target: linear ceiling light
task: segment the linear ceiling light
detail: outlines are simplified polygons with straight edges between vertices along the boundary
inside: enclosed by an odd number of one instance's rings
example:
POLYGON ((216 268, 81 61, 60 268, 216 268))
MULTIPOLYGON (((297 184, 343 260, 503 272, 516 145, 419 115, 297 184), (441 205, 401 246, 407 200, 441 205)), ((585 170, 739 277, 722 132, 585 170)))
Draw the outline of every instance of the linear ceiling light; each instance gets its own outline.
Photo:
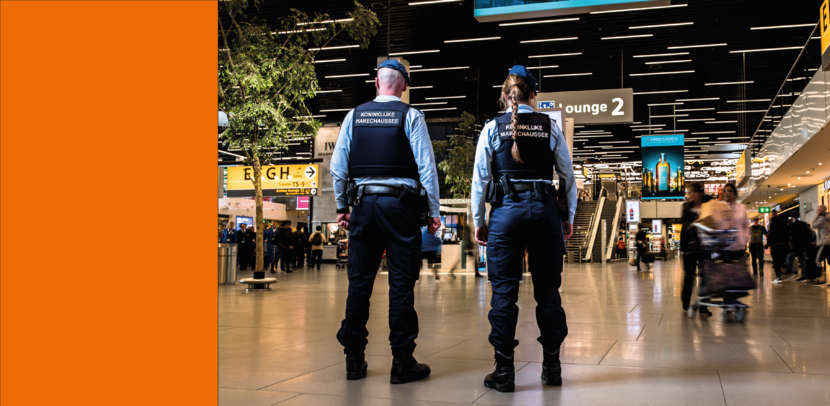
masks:
POLYGON ((552 68, 557 68, 560 66, 558 65, 548 65, 546 66, 525 66, 525 68, 530 69, 535 69, 552 68))
MULTIPOLYGON (((674 101, 695 101, 714 100, 720 100, 720 97, 705 97, 701 99, 678 99, 674 101)), ((715 109, 711 109, 709 110, 713 110, 715 109)))
POLYGON ((426 111, 432 111, 451 110, 455 110, 458 108, 456 107, 449 107, 445 108, 437 108, 425 109, 421 109, 419 110, 423 112, 426 111))
POLYGON ((410 105, 415 106, 436 105, 443 105, 449 103, 447 102, 432 102, 428 103, 413 103, 410 105))
POLYGON ((330 50, 343 49, 352 48, 356 48, 360 46, 358 45, 348 45, 344 46, 336 46, 321 48, 309 48, 309 51, 315 51, 330 50))
POLYGON ((680 102, 676 102, 678 103, 662 103, 648 104, 648 106, 658 106, 675 105, 681 105, 684 103, 680 102))
POLYGON ((680 119, 676 121, 681 122, 686 122, 703 121, 711 121, 716 119, 714 118, 703 118, 701 119, 680 119))
POLYGON ((738 81, 734 82, 723 82, 707 83, 703 84, 706 86, 723 85, 748 84, 752 84, 755 82, 753 81, 738 81))
POLYGON ((327 29, 325 28, 311 28, 313 29, 309 29, 291 30, 287 31, 271 32, 271 34, 290 34, 306 32, 321 31, 323 31, 327 29))
POLYGON ((342 92, 342 90, 321 90, 314 93, 320 94, 323 93, 333 93, 342 92))
POLYGON ((710 121, 704 123, 706 124, 726 124, 737 123, 737 121, 731 120, 729 121, 710 121))
POLYGON ((445 40, 444 43, 456 43, 465 42, 482 41, 493 40, 497 40, 501 39, 500 35, 495 37, 489 37, 475 38, 467 39, 449 40, 445 40))
POLYGON ((674 115, 658 115, 650 116, 650 118, 660 118, 679 117, 686 117, 689 115, 687 114, 676 114, 674 115))
POLYGON ((560 77, 579 76, 583 76, 592 75, 592 73, 571 73, 569 74, 559 74, 545 75, 542 77, 560 77))
POLYGON ((682 7, 686 7, 688 4, 675 4, 677 5, 657 6, 652 7, 634 8, 628 9, 612 10, 600 11, 590 12, 590 14, 598 14, 613 13, 622 12, 637 11, 657 9, 673 8, 682 7))
POLYGON ((359 73, 357 74, 333 75, 327 76, 325 76, 326 79, 335 78, 357 77, 366 76, 370 76, 370 74, 368 73, 359 73))
POLYGON ((349 108, 346 108, 344 109, 321 109, 320 112, 334 112, 349 111, 353 109, 349 108))
POLYGON ((326 117, 326 115, 314 115, 310 116, 294 116, 294 118, 319 118, 326 117))
POLYGON ((601 37, 601 40, 612 40, 625 39, 636 38, 653 37, 653 34, 643 34, 639 35, 620 36, 606 37, 601 37))
POLYGON ((674 129, 676 130, 656 130, 653 132, 687 132, 690 131, 685 129, 683 130, 678 130, 674 129))
POLYGON ((686 22, 682 23, 676 23, 664 24, 654 25, 638 26, 634 26, 628 28, 630 29, 640 29, 661 28, 668 27, 693 25, 695 23, 691 22, 686 22))
POLYGON ((544 42, 561 41, 572 40, 576 40, 579 38, 577 37, 564 37, 562 38, 551 38, 547 39, 529 40, 520 41, 520 43, 531 43, 544 42))
POLYGON ((755 102, 769 102, 772 100, 770 99, 752 99, 750 100, 729 100, 725 102, 728 103, 736 103, 755 102))
POLYGON ((410 69, 409 73, 422 72, 433 71, 450 70, 467 69, 470 67, 468 66, 461 66, 457 67, 451 67, 439 68, 417 69, 410 69))
POLYGON ((749 29, 751 30, 755 30, 778 29, 786 28, 809 27, 814 27, 817 25, 814 23, 810 23, 806 24, 795 24, 787 25, 771 26, 753 27, 749 29))
POLYGON ((498 26, 504 26, 527 25, 532 24, 553 23, 573 21, 577 21, 580 19, 578 18, 570 18, 558 19, 548 20, 528 21, 524 22, 502 23, 498 26))
POLYGON ((336 59, 320 60, 316 60, 312 62, 314 63, 322 63, 339 62, 343 62, 347 60, 344 58, 342 59, 336 59))
POLYGON ((409 87, 410 90, 421 89, 430 89, 434 87, 432 86, 417 86, 415 87, 409 87))
POLYGON ((627 143, 630 141, 599 141, 600 144, 607 143, 627 143))
POLYGON ((704 111, 715 110, 715 108, 711 107, 713 108, 705 108, 687 109, 675 109, 675 112, 680 112, 699 111, 704 111))
POLYGON ((390 53, 389 56, 395 56, 406 55, 417 54, 432 53, 436 53, 441 51, 436 49, 437 50, 430 50, 414 51, 410 51, 400 52, 390 53))
POLYGON ((654 61, 644 63, 647 65, 661 64, 678 63, 692 62, 692 60, 673 60, 671 61, 654 61))
POLYGON ((426 100, 432 100, 449 99, 466 98, 466 96, 462 95, 458 96, 450 96, 432 97, 428 97, 424 99, 426 100))
MULTIPOLYGON (((634 92, 633 95, 639 95, 656 94, 677 93, 684 93, 689 91, 687 90, 671 90, 669 91, 662 91, 642 92, 634 92)), ((676 100, 679 101, 681 100, 676 100)))
POLYGON ((629 127, 633 128, 650 127, 663 127, 666 125, 664 124, 651 124, 647 125, 632 125, 629 127))
POLYGON ((326 20, 318 22, 300 22, 295 25, 299 26, 313 24, 322 24, 340 22, 348 22, 353 21, 353 18, 347 18, 343 19, 331 20, 326 20))
POLYGON ((720 111, 716 113, 718 114, 722 114, 741 113, 759 113, 757 112, 765 113, 768 111, 766 110, 740 110, 738 111, 720 111))
POLYGON ((575 56, 582 55, 582 52, 577 52, 575 53, 570 53, 556 54, 540 55, 536 55, 528 56, 528 58, 535 58, 554 57, 571 56, 575 56))
POLYGON ((726 43, 717 43, 715 44, 711 44, 693 45, 679 46, 667 47, 667 49, 682 49, 695 48, 714 47, 721 46, 725 46, 728 44, 726 43))
POLYGON ((683 55, 687 55, 690 53, 688 52, 679 52, 677 53, 670 53, 654 54, 638 55, 634 55, 633 58, 644 58, 657 57, 678 56, 683 55))
POLYGON ((693 70, 687 70, 685 71, 675 71, 663 72, 641 73, 637 73, 629 74, 629 76, 645 76, 658 75, 677 74, 692 73, 696 72, 693 70))
POLYGON ((407 4, 411 6, 425 5, 432 4, 445 3, 460 2, 464 0, 426 0, 428 1, 411 2, 407 4))
POLYGON ((801 46, 795 46, 791 47, 786 47, 770 48, 756 49, 742 50, 738 50, 730 51, 730 53, 744 53, 759 52, 772 51, 791 50, 795 50, 802 49, 805 47, 801 46))
POLYGON ((373 83, 376 81, 373 79, 371 80, 365 80, 365 83, 373 83))

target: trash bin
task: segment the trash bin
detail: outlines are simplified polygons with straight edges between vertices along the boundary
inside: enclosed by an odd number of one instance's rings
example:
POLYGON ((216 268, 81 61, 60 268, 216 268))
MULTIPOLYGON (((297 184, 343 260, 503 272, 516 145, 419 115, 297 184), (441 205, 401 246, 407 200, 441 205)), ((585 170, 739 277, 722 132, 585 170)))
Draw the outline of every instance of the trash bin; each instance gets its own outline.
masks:
POLYGON ((236 283, 237 266, 236 262, 237 252, 237 244, 220 244, 218 246, 218 273, 219 285, 231 285, 236 283))

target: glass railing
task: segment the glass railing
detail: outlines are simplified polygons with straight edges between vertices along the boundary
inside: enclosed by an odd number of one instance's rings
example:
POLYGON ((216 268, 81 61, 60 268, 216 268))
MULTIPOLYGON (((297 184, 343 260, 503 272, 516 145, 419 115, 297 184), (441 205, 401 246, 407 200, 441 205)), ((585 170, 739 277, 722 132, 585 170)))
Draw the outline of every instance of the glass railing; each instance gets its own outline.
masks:
POLYGON ((738 191, 740 200, 749 195, 825 125, 830 117, 830 87, 827 80, 829 75, 821 70, 821 51, 818 24, 806 41, 790 71, 775 95, 760 124, 751 137, 748 149, 752 155, 751 174, 748 183, 738 191))

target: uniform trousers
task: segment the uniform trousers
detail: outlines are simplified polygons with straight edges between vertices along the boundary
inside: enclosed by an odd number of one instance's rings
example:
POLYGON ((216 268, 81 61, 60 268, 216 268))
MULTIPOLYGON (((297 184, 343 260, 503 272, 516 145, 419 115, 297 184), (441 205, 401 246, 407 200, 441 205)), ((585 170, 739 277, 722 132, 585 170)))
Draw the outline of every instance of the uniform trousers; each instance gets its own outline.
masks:
POLYGON ((492 287, 491 309, 488 316, 491 326, 489 341, 494 348, 506 354, 512 354, 514 349, 520 343, 515 338, 515 334, 519 310, 516 304, 522 278, 522 261, 527 250, 528 268, 531 274, 534 298, 537 304, 535 311, 538 326, 541 334, 538 340, 549 352, 558 349, 568 333, 565 311, 562 307, 559 291, 565 248, 562 228, 554 197, 545 194, 540 200, 533 199, 531 191, 516 192, 515 198, 505 196, 500 204, 493 205, 490 215, 487 254, 488 276, 492 287))
POLYGON ((349 285, 345 316, 337 336, 338 341, 343 345, 347 354, 353 353, 360 354, 365 350, 368 334, 366 326, 369 316, 370 299, 384 250, 387 256, 389 291, 389 339, 393 354, 407 355, 413 353, 419 330, 417 314, 414 308, 414 286, 419 277, 422 238, 416 210, 403 204, 398 197, 369 195, 353 208, 349 228, 349 240, 348 271, 349 285))

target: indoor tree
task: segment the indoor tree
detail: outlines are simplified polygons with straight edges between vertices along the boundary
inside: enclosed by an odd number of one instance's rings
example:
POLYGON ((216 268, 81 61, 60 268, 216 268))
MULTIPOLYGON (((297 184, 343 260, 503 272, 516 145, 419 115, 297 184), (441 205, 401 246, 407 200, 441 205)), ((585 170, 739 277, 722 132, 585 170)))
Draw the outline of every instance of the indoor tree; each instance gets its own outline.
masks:
POLYGON ((452 136, 448 141, 433 141, 433 149, 439 157, 441 162, 437 165, 440 170, 446 174, 445 183, 450 186, 454 198, 461 198, 465 199, 470 197, 474 163, 475 145, 467 140, 468 136, 474 134, 476 129, 476 118, 468 112, 463 112, 459 121, 458 127, 461 134, 452 136))
POLYGON ((229 125, 220 136, 230 148, 240 149, 245 156, 244 164, 252 167, 256 207, 256 259, 255 272, 263 272, 263 222, 262 167, 270 164, 274 151, 284 150, 293 139, 315 136, 320 126, 305 103, 320 90, 314 67, 314 59, 319 51, 335 44, 341 45, 347 37, 364 49, 368 47, 370 38, 376 34, 380 25, 377 15, 355 1, 353 11, 349 12, 347 18, 334 20, 328 14, 317 14, 313 17, 293 8, 288 15, 278 18, 274 29, 265 21, 259 18, 247 19, 244 13, 250 3, 256 8, 263 0, 226 0, 218 2, 219 12, 218 109, 228 115, 229 125))

